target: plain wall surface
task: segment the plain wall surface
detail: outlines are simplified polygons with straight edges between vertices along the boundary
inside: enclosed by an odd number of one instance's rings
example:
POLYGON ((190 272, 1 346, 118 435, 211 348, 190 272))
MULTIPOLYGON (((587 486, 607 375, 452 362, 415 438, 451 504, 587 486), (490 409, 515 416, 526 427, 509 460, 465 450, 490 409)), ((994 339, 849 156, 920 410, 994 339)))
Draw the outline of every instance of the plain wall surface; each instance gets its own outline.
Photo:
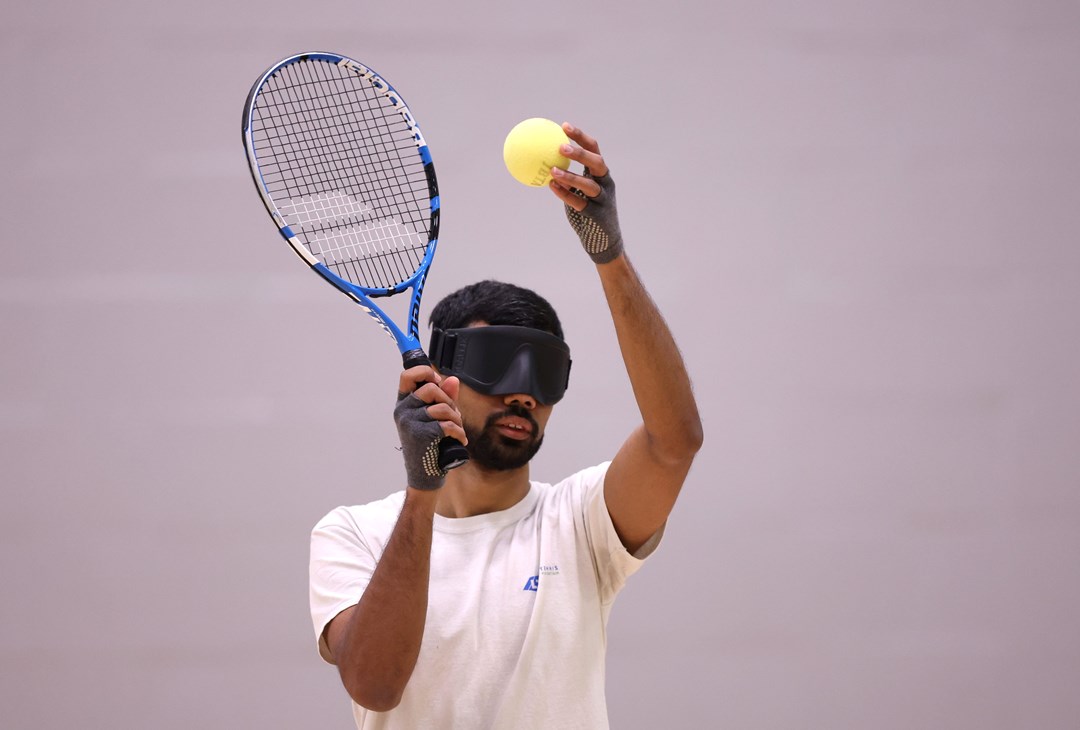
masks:
POLYGON ((575 358, 572 388, 556 409, 532 476, 546 482, 610 457, 638 419, 597 278, 551 194, 516 184, 501 165, 502 138, 516 122, 533 115, 571 121, 597 137, 618 184, 621 223, 631 257, 671 325, 691 367, 707 437, 658 552, 619 597, 609 629, 608 698, 613 728, 871 729, 1080 728, 1080 4, 1073 2, 915 2, 407 3, 326 1, 147 2, 28 2, 5 8, 0 26, 0 153, 4 254, 0 259, 0 721, 3 728, 352 728, 349 703, 333 669, 319 661, 307 607, 308 531, 332 507, 369 501, 403 486, 391 416, 399 362, 391 342, 355 307, 304 269, 270 224, 250 180, 240 140, 241 106, 252 82, 275 60, 298 51, 335 50, 372 65, 403 93, 431 144, 444 204, 440 247, 422 314, 448 291, 487 276, 537 288, 559 308, 575 358))

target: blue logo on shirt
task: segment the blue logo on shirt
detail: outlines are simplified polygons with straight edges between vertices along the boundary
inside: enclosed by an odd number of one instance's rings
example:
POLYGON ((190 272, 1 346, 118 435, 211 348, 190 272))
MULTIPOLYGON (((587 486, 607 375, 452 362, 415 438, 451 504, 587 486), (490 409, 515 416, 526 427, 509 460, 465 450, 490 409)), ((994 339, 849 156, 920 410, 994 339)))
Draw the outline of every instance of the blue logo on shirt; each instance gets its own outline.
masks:
POLYGON ((538 591, 539 575, 536 575, 529 578, 524 586, 523 590, 536 592, 538 591))

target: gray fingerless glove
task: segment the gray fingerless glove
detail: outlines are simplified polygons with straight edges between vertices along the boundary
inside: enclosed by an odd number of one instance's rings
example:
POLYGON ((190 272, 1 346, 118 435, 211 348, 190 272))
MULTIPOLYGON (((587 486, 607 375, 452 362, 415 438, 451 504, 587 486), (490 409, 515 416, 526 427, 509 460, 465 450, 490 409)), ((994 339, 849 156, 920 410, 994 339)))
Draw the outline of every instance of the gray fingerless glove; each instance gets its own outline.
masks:
POLYGON ((572 227, 578 235, 585 250, 596 264, 611 262, 621 254, 623 246, 617 215, 615 195, 615 186, 610 174, 595 178, 586 168, 585 175, 597 182, 601 189, 599 195, 594 198, 589 198, 579 191, 573 191, 588 202, 580 213, 568 205, 565 206, 566 215, 572 227))
POLYGON ((444 436, 442 428, 427 412, 428 405, 413 394, 400 395, 394 410, 394 418, 397 428, 404 458, 408 486, 427 491, 439 489, 443 486, 447 472, 439 468, 439 444, 444 436))

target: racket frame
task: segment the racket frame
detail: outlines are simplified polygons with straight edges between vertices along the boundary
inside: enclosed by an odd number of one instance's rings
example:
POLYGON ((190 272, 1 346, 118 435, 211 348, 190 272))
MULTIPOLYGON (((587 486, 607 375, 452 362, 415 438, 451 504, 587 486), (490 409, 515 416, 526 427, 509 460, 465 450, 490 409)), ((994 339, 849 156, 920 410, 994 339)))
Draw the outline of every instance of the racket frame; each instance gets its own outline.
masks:
POLYGON ((266 70, 253 85, 245 102, 243 116, 243 138, 250 172, 265 206, 280 233, 296 254, 324 279, 352 300, 371 316, 394 341, 402 355, 405 366, 428 363, 418 336, 420 302, 425 281, 437 247, 439 220, 441 208, 437 182, 430 152, 423 134, 399 92, 375 71, 353 59, 329 52, 307 52, 293 55, 279 61, 266 70), (376 91, 386 97, 405 122, 416 143, 428 183, 430 202, 429 237, 422 262, 410 277, 390 288, 371 288, 358 285, 339 277, 313 255, 286 222, 275 204, 262 175, 255 150, 252 128, 252 120, 256 99, 269 78, 285 67, 308 60, 328 62, 350 71, 372 85, 376 91), (404 331, 372 300, 402 293, 411 289, 406 326, 404 331))

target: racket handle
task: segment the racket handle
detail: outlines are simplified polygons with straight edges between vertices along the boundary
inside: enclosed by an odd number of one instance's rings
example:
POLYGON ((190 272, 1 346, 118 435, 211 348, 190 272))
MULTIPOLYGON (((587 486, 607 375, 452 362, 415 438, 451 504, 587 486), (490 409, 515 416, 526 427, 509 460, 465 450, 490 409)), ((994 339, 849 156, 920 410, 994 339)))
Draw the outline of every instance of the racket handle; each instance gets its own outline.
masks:
POLYGON ((445 472, 463 465, 469 460, 468 452, 464 445, 456 439, 449 437, 444 437, 439 443, 439 465, 445 472))
POLYGON ((431 361, 422 349, 413 349, 402 354, 403 364, 403 368, 407 370, 413 367, 424 365, 432 365, 431 361))
MULTIPOLYGON (((439 466, 442 470, 447 471, 463 465, 470 459, 464 445, 456 439, 449 437, 443 437, 439 443, 439 466)), ((431 361, 421 348, 403 353, 403 368, 407 369, 422 365, 431 365, 431 361)))

